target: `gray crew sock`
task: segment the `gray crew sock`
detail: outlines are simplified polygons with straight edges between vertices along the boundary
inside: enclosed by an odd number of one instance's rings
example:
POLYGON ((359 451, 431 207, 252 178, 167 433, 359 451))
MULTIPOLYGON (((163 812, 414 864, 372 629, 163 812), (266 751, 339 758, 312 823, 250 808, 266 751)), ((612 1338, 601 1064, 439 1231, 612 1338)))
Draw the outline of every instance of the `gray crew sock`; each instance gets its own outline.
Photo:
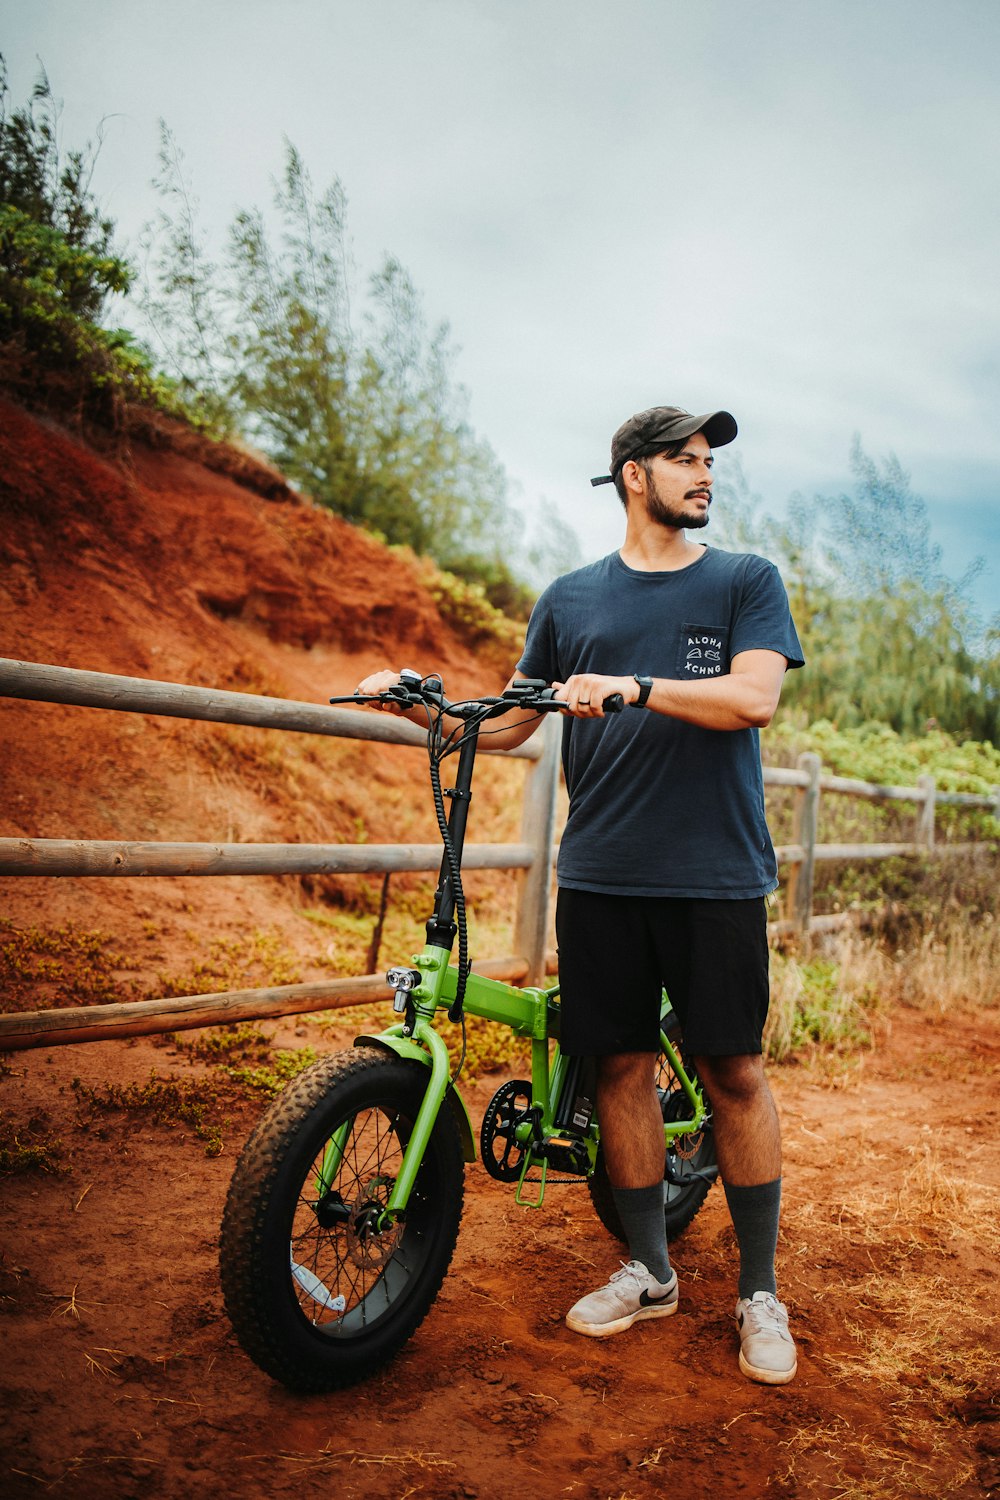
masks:
POLYGON ((776 1293, 775 1260, 779 1221, 782 1178, 767 1183, 748 1186, 723 1185, 740 1252, 739 1297, 750 1298, 757 1291, 776 1293))
POLYGON ((613 1197, 625 1234, 631 1258, 642 1263, 662 1285, 670 1279, 671 1271, 665 1232, 663 1186, 661 1181, 648 1187, 636 1188, 612 1188, 613 1197))

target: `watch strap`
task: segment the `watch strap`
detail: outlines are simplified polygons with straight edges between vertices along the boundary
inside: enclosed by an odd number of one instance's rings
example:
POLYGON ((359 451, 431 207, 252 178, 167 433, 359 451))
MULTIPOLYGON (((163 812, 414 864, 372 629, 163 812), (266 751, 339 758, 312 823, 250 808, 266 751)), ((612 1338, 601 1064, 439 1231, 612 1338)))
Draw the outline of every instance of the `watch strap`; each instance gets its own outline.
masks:
POLYGON ((638 697, 634 702, 632 706, 637 707, 644 707, 649 697, 653 683, 653 678, 650 676, 633 673, 634 680, 639 684, 640 691, 638 697))

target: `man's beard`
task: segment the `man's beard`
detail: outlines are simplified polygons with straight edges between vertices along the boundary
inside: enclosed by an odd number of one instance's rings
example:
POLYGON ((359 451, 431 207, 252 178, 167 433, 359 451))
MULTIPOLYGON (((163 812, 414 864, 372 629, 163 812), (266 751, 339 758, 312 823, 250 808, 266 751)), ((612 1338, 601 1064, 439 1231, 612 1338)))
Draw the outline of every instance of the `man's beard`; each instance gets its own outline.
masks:
POLYGON ((646 498, 647 511, 651 520, 659 524, 677 529, 702 529, 709 523, 709 509, 693 515, 667 503, 662 499, 655 481, 651 479, 646 498))

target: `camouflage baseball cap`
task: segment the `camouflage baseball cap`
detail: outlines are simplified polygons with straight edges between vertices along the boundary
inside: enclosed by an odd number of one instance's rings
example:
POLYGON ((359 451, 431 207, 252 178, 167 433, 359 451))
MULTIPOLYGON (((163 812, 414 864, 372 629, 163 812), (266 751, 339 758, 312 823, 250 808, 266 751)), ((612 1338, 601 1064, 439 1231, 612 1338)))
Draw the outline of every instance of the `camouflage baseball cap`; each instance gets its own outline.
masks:
POLYGON ((613 437, 611 447, 611 473, 590 480, 593 486, 615 482, 625 462, 631 459, 653 456, 669 445, 701 432, 713 449, 733 442, 738 430, 736 421, 728 411, 720 411, 698 416, 679 408, 660 406, 635 414, 619 427, 613 437))

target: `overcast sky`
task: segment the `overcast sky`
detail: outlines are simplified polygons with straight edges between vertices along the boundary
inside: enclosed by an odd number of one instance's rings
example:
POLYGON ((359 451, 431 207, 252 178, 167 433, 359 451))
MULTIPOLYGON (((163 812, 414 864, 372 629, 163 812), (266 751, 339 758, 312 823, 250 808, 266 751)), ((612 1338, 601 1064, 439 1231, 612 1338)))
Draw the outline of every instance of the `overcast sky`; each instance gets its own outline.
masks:
POLYGON ((207 232, 220 241, 235 208, 267 203, 287 135, 299 148, 318 187, 339 176, 347 193, 356 260, 367 271, 391 251, 411 271, 431 318, 450 321, 476 427, 502 458, 524 510, 546 495, 575 527, 588 558, 619 545, 622 515, 612 489, 591 490, 589 477, 606 469, 610 432, 635 409, 662 403, 733 410, 740 424, 737 450, 752 486, 778 514, 792 491, 828 493, 849 486, 848 455, 855 433, 875 458, 895 452, 928 504, 934 537, 954 578, 980 553, 990 565, 976 592, 984 613, 1000 608, 1000 297, 1000 0, 444 0, 87 0, 0 0, 0 39, 16 104, 25 100, 42 60, 64 109, 64 144, 78 146, 108 117, 94 187, 127 245, 156 208, 151 188, 161 116, 185 153, 207 232))

